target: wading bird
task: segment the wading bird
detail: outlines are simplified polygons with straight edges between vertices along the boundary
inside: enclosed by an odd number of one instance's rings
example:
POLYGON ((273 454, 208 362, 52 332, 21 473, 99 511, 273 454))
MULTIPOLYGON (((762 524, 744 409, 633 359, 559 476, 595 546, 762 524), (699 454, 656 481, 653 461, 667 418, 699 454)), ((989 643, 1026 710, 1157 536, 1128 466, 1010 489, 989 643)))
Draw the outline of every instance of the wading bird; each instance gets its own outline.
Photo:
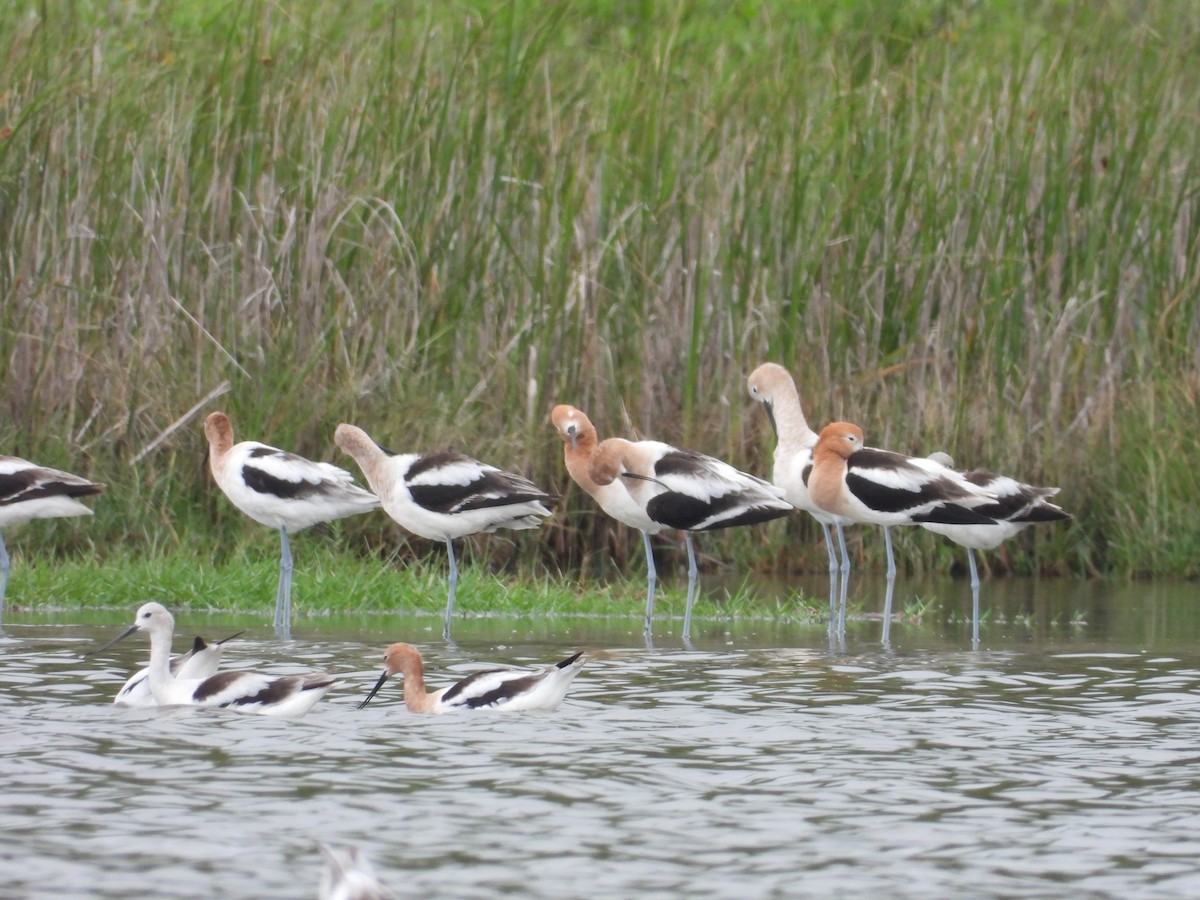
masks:
MULTIPOLYGON (((0 456, 0 529, 15 525, 25 524, 34 519, 92 515, 92 510, 76 498, 98 494, 104 490, 105 486, 60 470, 39 466, 24 459, 12 456, 0 456)), ((0 623, 2 618, 10 564, 10 560, 2 533, 0 531, 0 623)))
MULTIPOLYGON (((600 443, 592 455, 589 466, 590 481, 601 487, 621 480, 628 492, 653 522, 683 532, 688 558, 688 588, 683 628, 684 640, 690 639, 690 622, 698 581, 698 571, 692 533, 760 523, 785 516, 795 508, 783 498, 783 491, 716 458, 655 441, 631 441, 611 437, 600 443)), ((650 627, 652 608, 648 608, 646 628, 650 627)))
MULTIPOLYGON (((886 527, 931 523, 955 525, 991 525, 996 521, 978 509, 997 500, 995 494, 967 480, 959 473, 933 460, 906 456, 886 450, 864 447, 862 430, 855 424, 836 422, 824 427, 813 450, 814 463, 808 479, 808 490, 813 503, 824 512, 852 522, 879 525, 886 527)), ((885 624, 891 607, 892 582, 889 578, 885 609, 885 624)), ((886 545, 889 571, 895 571, 890 538, 886 545)), ((839 632, 844 626, 845 605, 839 612, 839 632)))
MULTIPOLYGON (((1060 493, 1059 487, 1036 487, 984 469, 974 469, 960 473, 966 480, 995 495, 995 502, 974 507, 974 511, 992 517, 995 521, 988 524, 967 524, 921 523, 926 530, 943 535, 967 550, 972 594, 972 644, 977 650, 979 641, 980 601, 980 582, 974 551, 994 549, 1032 524, 1068 520, 1072 516, 1048 499, 1060 493)), ((954 460, 945 453, 934 453, 930 458, 952 468, 954 460)))
MULTIPOLYGON (((840 583, 843 606, 845 602, 850 566, 843 528, 849 521, 821 510, 811 499, 808 488, 808 480, 813 464, 813 451, 818 439, 817 433, 808 425, 794 380, 785 368, 775 363, 764 363, 752 372, 747 383, 750 396, 762 404, 777 441, 773 457, 772 482, 784 491, 784 496, 793 506, 810 514, 821 526, 827 551, 830 577, 830 624, 834 625, 838 607, 838 589, 840 583), (840 566, 831 531, 831 527, 836 531, 840 552, 840 566)), ((891 539, 885 527, 885 540, 891 539)), ((894 579, 894 567, 888 577, 894 579)))
POLYGON ((294 566, 288 535, 316 524, 371 511, 379 506, 379 499, 355 484, 350 473, 329 463, 311 461, 295 454, 254 441, 234 442, 231 420, 224 413, 214 412, 205 419, 204 431, 209 443, 210 467, 217 484, 234 506, 255 521, 279 530, 281 537, 280 575, 277 592, 274 625, 277 634, 284 639, 290 639, 292 573, 294 566))
POLYGON ((419 651, 410 644, 399 642, 388 647, 385 653, 385 669, 376 684, 358 708, 365 707, 378 692, 390 676, 400 674, 403 679, 403 699, 409 712, 437 714, 463 709, 490 709, 505 711, 553 710, 559 706, 572 682, 586 661, 582 650, 553 665, 537 670, 493 669, 477 672, 449 687, 426 693, 423 662, 419 651))
POLYGON ((452 451, 398 454, 381 448, 359 427, 342 423, 335 431, 335 444, 356 461, 373 491, 377 494, 386 513, 405 529, 427 539, 444 541, 449 559, 449 587, 444 623, 444 639, 449 640, 459 572, 453 546, 454 539, 504 528, 520 530, 537 528, 557 498, 522 477, 452 451))

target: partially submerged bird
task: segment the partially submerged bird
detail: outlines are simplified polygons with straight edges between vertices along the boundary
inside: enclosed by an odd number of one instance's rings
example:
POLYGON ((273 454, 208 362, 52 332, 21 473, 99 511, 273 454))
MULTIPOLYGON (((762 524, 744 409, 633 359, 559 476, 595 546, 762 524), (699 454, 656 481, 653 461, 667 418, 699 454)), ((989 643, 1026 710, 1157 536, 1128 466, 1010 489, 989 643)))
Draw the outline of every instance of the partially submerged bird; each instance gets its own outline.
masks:
POLYGON ((480 533, 490 533, 502 528, 518 530, 537 528, 551 512, 547 505, 558 500, 525 478, 452 451, 398 454, 380 447, 362 428, 340 423, 335 432, 335 444, 356 461, 387 514, 408 531, 427 539, 444 541, 449 559, 449 585, 443 635, 449 641, 458 577, 458 569, 453 544, 454 539, 480 533))
MULTIPOLYGON (((15 456, 0 456, 0 529, 27 523, 33 519, 56 518, 92 515, 92 511, 77 498, 100 494, 105 486, 73 474, 36 464, 15 456)), ((1 530, 0 532, 0 622, 2 617, 10 565, 10 560, 1 530)))
POLYGON ((338 680, 328 672, 309 675, 274 676, 250 671, 221 672, 204 678, 185 678, 170 673, 170 649, 174 620, 169 611, 158 602, 149 602, 138 608, 133 626, 92 653, 100 652, 139 631, 147 632, 150 640, 151 654, 148 679, 153 696, 159 706, 181 705, 229 708, 241 712, 288 717, 302 717, 338 680))
POLYGON ((385 650, 385 669, 376 684, 358 708, 365 707, 378 692, 390 676, 400 674, 403 679, 403 698, 409 712, 437 714, 463 709, 492 709, 506 711, 552 710, 560 705, 570 685, 586 661, 582 650, 555 664, 536 671, 509 669, 491 669, 477 672, 449 687, 426 693, 423 660, 418 650, 408 643, 398 642, 385 650))
MULTIPOLYGON (((220 641, 209 644, 200 636, 195 637, 191 648, 186 653, 170 658, 170 672, 172 677, 193 678, 204 678, 217 673, 224 646, 228 641, 240 636, 243 632, 239 632, 220 641)), ((141 669, 129 677, 114 699, 114 704, 135 707, 150 707, 158 705, 150 688, 149 677, 149 666, 141 669)))
MULTIPOLYGON (((698 581, 698 571, 692 533, 760 523, 785 516, 795 510, 784 498, 781 489, 713 457, 654 441, 631 441, 611 437, 599 443, 589 461, 589 475, 592 482, 602 487, 621 479, 627 491, 654 523, 683 531, 688 557, 688 588, 683 629, 685 640, 690 636, 690 622, 698 581)), ((652 607, 647 608, 647 628, 652 614, 652 607)))
POLYGON ((277 634, 285 640, 290 637, 292 575, 294 566, 288 535, 316 524, 371 511, 379 506, 379 498, 356 485, 350 473, 329 463, 312 461, 292 453, 254 441, 234 442, 232 425, 227 415, 214 411, 205 420, 204 431, 209 443, 210 467, 217 484, 235 507, 258 523, 280 530, 281 556, 274 622, 277 634))
POLYGON ((338 849, 318 841, 318 847, 327 864, 322 874, 318 896, 320 900, 394 900, 395 896, 380 882, 364 853, 356 845, 338 849))

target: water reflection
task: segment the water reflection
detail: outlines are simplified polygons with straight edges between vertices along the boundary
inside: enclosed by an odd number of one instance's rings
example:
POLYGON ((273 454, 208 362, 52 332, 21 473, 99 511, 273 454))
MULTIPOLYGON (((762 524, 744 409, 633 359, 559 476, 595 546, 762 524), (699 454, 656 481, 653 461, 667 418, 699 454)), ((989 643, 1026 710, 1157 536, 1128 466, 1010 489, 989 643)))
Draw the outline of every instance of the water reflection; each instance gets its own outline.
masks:
POLYGON ((896 622, 890 651, 879 646, 880 623, 857 610, 843 649, 829 646, 823 622, 695 622, 694 651, 681 650, 664 620, 657 650, 643 648, 639 620, 464 620, 455 626, 457 648, 439 642, 440 619, 297 620, 290 644, 275 641, 268 622, 246 617, 179 616, 181 636, 251 629, 227 652, 228 665, 287 672, 334 667, 348 682, 297 723, 205 710, 115 709, 110 700, 129 671, 145 662, 145 646, 83 660, 79 656, 124 626, 128 613, 10 618, 0 671, 1 881, 13 896, 314 896, 322 865, 315 841, 361 847, 396 893, 435 897, 556 896, 585 887, 593 895, 693 894, 711 897, 830 895, 1056 894, 1194 896, 1200 889, 1200 778, 1197 623, 1190 587, 984 584, 983 650, 969 651, 969 621, 949 603, 896 622), (403 710, 397 690, 355 709, 377 675, 383 646, 400 638, 420 644, 431 685, 447 684, 485 663, 540 664, 578 646, 609 649, 586 667, 554 714, 416 717, 403 710))

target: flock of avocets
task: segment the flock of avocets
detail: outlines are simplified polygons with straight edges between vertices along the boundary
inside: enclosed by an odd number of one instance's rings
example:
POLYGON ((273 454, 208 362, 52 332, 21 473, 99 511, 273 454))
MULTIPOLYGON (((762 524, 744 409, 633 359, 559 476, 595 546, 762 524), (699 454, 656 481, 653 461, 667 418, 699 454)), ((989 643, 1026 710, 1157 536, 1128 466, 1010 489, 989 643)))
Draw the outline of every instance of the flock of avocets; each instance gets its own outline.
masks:
MULTIPOLYGON (((602 440, 585 413, 567 404, 554 407, 550 420, 564 442, 565 465, 572 479, 611 517, 642 532, 647 558, 646 638, 651 639, 656 578, 650 536, 672 528, 684 533, 690 571, 683 632, 688 637, 698 574, 692 533, 764 522, 803 509, 823 528, 830 563, 830 633, 844 634, 849 563, 843 527, 850 524, 882 525, 887 555, 887 592, 883 617, 885 643, 890 625, 895 566, 890 530, 895 525, 921 525, 967 548, 973 600, 973 644, 978 647, 979 583, 974 551, 993 548, 1031 524, 1071 518, 1050 500, 1059 488, 1036 487, 981 469, 956 471, 949 456, 913 457, 864 446, 863 430, 849 422, 833 422, 816 434, 807 424, 793 377, 780 365, 766 362, 748 376, 748 393, 762 404, 777 439, 771 483, 709 456, 656 441, 602 440)), ((216 411, 203 422, 214 480, 233 504, 252 519, 281 532, 281 559, 274 625, 280 637, 290 637, 293 560, 287 535, 316 524, 382 508, 403 528, 422 537, 445 542, 450 563, 443 636, 449 641, 458 573, 453 541, 468 535, 538 527, 557 498, 521 476, 451 451, 396 454, 379 446, 362 428, 342 423, 334 432, 335 445, 357 462, 371 490, 360 488, 348 471, 253 441, 235 442, 229 417, 216 411)), ((332 677, 273 679, 241 672, 214 675, 221 644, 208 646, 175 663, 169 662, 172 618, 165 608, 153 603, 141 607, 133 629, 149 632, 152 654, 143 696, 158 702, 258 706, 271 711, 303 712, 333 684, 332 677)), ((405 643, 390 648, 384 677, 403 672, 408 707, 425 713, 452 707, 557 703, 583 660, 578 654, 538 674, 482 673, 438 694, 425 695, 419 654, 405 643)), ((36 519, 91 514, 79 498, 100 493, 104 485, 13 457, 0 457, 0 528, 36 519)), ((9 556, 0 536, 0 614, 9 572, 9 556)))

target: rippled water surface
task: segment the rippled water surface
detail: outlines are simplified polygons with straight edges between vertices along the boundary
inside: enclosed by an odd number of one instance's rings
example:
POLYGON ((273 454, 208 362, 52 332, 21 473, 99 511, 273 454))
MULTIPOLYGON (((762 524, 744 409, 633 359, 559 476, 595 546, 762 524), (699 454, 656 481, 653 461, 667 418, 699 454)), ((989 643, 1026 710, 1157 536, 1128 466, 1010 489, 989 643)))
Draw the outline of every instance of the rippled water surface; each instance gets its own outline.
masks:
MULTIPOLYGON (((844 645, 831 643, 820 625, 700 623, 692 649, 684 649, 665 621, 653 650, 641 643, 637 622, 621 620, 465 620, 453 648, 438 640, 438 620, 299 620, 291 643, 275 641, 265 620, 181 614, 177 647, 198 632, 214 639, 248 626, 226 655, 226 665, 289 672, 331 668, 346 681, 299 722, 205 710, 129 710, 109 702, 128 673, 145 662, 141 636, 86 660, 79 655, 125 628, 129 615, 8 615, 0 645, 0 895, 7 897, 313 897, 322 867, 314 842, 359 845, 397 895, 428 897, 630 897, 650 894, 737 898, 806 895, 1200 896, 1200 625, 1193 587, 989 584, 982 649, 973 653, 958 620, 899 622, 888 648, 880 646, 878 621, 853 621, 844 645), (562 707, 555 713, 418 717, 404 711, 397 681, 361 712, 355 707, 378 676, 381 646, 403 638, 420 645, 435 688, 488 663, 543 665, 580 646, 608 651, 585 667, 562 707)), ((949 582, 929 590, 963 592, 963 583, 949 582)))

